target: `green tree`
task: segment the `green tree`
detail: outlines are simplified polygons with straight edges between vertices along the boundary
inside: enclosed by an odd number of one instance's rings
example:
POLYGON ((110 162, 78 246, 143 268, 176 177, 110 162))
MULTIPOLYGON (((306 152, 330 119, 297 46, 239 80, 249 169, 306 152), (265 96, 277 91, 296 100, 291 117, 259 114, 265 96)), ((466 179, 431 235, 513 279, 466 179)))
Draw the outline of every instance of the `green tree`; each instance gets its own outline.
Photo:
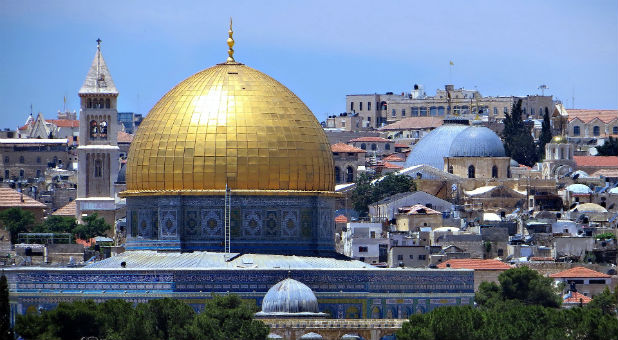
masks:
POLYGON ((13 339, 13 332, 10 323, 10 310, 9 295, 8 284, 6 276, 3 273, 0 279, 0 340, 4 340, 13 339))
POLYGON ((612 315, 616 315, 618 306, 618 287, 612 293, 607 286, 604 291, 593 298, 591 302, 586 305, 587 308, 599 309, 605 314, 612 315))
POLYGON ((596 147, 599 156, 618 156, 618 138, 614 138, 610 136, 605 142, 604 145, 596 147))
POLYGON ((65 216, 58 216, 52 215, 47 217, 42 224, 36 226, 34 229, 35 232, 48 233, 69 233, 74 234, 76 229, 79 226, 75 217, 65 216))
POLYGON ((540 160, 544 158, 545 154, 545 148, 546 144, 550 142, 552 138, 551 126, 550 119, 548 111, 545 112, 543 119, 541 133, 539 137, 538 155, 537 159, 540 160))
POLYGON ((99 218, 97 213, 93 213, 83 218, 83 224, 79 224, 74 230, 75 235, 82 239, 89 239, 93 237, 105 235, 106 232, 112 228, 103 218, 99 218))
POLYGON ((551 278, 544 277, 537 272, 525 266, 522 267, 509 269, 500 274, 498 278, 500 285, 488 283, 484 283, 479 286, 479 290, 476 295, 476 301, 479 305, 492 306, 503 300, 517 300, 525 304, 534 304, 549 307, 559 307, 561 303, 561 299, 558 291, 553 286, 553 282, 551 278))
POLYGON ((47 319, 49 323, 43 337, 54 339, 73 340, 78 340, 84 337, 94 336, 101 337, 101 325, 98 319, 98 313, 96 305, 91 299, 84 301, 75 301, 70 303, 64 302, 59 303, 58 307, 51 311, 43 313, 47 314, 47 319))
POLYGON ((127 335, 127 331, 130 321, 135 321, 135 310, 132 303, 126 301, 121 299, 114 299, 103 302, 97 305, 97 323, 101 325, 102 330, 100 332, 105 339, 110 340, 121 340, 128 339, 127 335))
POLYGON ((215 296, 207 302, 202 312, 195 317, 191 329, 191 338, 197 340, 253 340, 266 339, 269 332, 269 327, 262 322, 252 318, 257 309, 255 304, 243 301, 236 295, 226 295, 224 296, 215 296))
POLYGON ((161 299, 151 300, 147 303, 138 305, 135 311, 134 318, 127 323, 129 327, 126 332, 126 339, 133 339, 137 340, 141 339, 164 340, 173 339, 177 340, 182 339, 191 339, 189 327, 195 316, 195 311, 187 304, 181 300, 167 298, 161 299))
POLYGON ((366 174, 361 174, 357 180, 356 184, 351 196, 354 209, 363 216, 367 214, 369 205, 382 199, 402 192, 415 191, 416 189, 415 183, 411 177, 406 175, 401 175, 393 173, 389 173, 372 183, 372 178, 366 174))
POLYGON ((510 157, 519 163, 524 165, 531 166, 535 164, 537 160, 537 155, 536 146, 529 127, 523 121, 521 106, 522 102, 520 98, 514 105, 510 113, 506 113, 504 121, 504 129, 502 133, 506 155, 510 157))
POLYGON ((0 220, 5 228, 10 232, 11 237, 11 241, 14 245, 17 242, 18 234, 28 232, 32 230, 34 226, 35 220, 34 214, 32 212, 18 208, 10 208, 1 212, 0 213, 0 220))

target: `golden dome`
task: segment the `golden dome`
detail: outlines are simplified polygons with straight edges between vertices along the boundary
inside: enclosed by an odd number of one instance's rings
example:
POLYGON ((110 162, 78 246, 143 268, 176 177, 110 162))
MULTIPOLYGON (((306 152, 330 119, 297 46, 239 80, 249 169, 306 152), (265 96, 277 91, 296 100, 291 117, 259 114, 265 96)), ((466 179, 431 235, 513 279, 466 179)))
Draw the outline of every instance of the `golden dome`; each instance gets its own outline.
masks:
POLYGON ((567 142, 565 137, 561 135, 557 135, 552 138, 551 143, 560 144, 565 143, 567 142))
POLYGON ((179 194, 192 195, 222 193, 228 185, 231 190, 257 194, 275 194, 293 191, 332 192, 334 188, 334 168, 329 143, 321 126, 308 108, 294 93, 272 78, 254 69, 235 62, 226 62, 199 72, 181 82, 160 99, 142 122, 130 147, 126 176, 127 187, 126 196, 179 194))

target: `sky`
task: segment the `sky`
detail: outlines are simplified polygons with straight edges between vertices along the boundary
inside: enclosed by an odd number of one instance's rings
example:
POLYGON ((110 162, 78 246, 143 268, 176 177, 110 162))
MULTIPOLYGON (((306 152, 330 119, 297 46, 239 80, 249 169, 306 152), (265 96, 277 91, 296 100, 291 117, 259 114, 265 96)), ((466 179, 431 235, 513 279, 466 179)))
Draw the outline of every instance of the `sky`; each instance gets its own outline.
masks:
POLYGON ((151 1, 68 1, 0 0, 0 128, 14 128, 24 124, 31 109, 49 119, 65 108, 79 111, 78 92, 94 57, 97 37, 102 39, 102 52, 119 93, 118 111, 146 114, 163 95, 181 81, 199 71, 226 60, 229 18, 233 17, 235 59, 273 77, 297 94, 321 122, 329 115, 344 112, 346 94, 409 92, 415 84, 423 84, 429 96, 449 82, 457 88, 478 89, 483 96, 540 94, 539 85, 547 85, 545 92, 562 101, 569 108, 618 109, 618 1, 547 0, 493 1, 486 0, 444 1, 151 1))

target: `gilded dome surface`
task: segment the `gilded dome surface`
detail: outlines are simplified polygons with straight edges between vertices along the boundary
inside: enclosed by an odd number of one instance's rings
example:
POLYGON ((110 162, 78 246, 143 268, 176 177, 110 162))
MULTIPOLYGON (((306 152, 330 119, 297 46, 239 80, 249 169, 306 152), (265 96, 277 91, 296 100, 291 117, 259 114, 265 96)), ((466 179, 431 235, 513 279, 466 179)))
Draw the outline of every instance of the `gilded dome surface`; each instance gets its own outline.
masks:
POLYGON ((234 62, 226 62, 199 72, 181 82, 160 99, 141 124, 131 145, 126 170, 127 188, 126 195, 173 194, 193 194, 222 192, 227 186, 234 191, 260 192, 269 191, 301 191, 332 192, 334 188, 334 168, 329 143, 322 128, 310 110, 294 93, 272 78, 250 67, 234 62))

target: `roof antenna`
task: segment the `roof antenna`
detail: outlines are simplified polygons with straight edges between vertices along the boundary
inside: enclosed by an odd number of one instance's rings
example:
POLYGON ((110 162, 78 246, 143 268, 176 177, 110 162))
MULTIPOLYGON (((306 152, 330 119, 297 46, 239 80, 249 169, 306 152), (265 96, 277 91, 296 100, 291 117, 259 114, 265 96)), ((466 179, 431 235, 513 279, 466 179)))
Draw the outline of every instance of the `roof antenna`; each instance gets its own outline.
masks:
POLYGON ((230 27, 228 32, 229 38, 228 36, 227 43, 229 48, 228 51, 228 55, 227 62, 230 63, 234 63, 235 61, 233 56, 234 52, 233 48, 234 44, 233 36, 232 23, 232 19, 230 16, 230 27))

